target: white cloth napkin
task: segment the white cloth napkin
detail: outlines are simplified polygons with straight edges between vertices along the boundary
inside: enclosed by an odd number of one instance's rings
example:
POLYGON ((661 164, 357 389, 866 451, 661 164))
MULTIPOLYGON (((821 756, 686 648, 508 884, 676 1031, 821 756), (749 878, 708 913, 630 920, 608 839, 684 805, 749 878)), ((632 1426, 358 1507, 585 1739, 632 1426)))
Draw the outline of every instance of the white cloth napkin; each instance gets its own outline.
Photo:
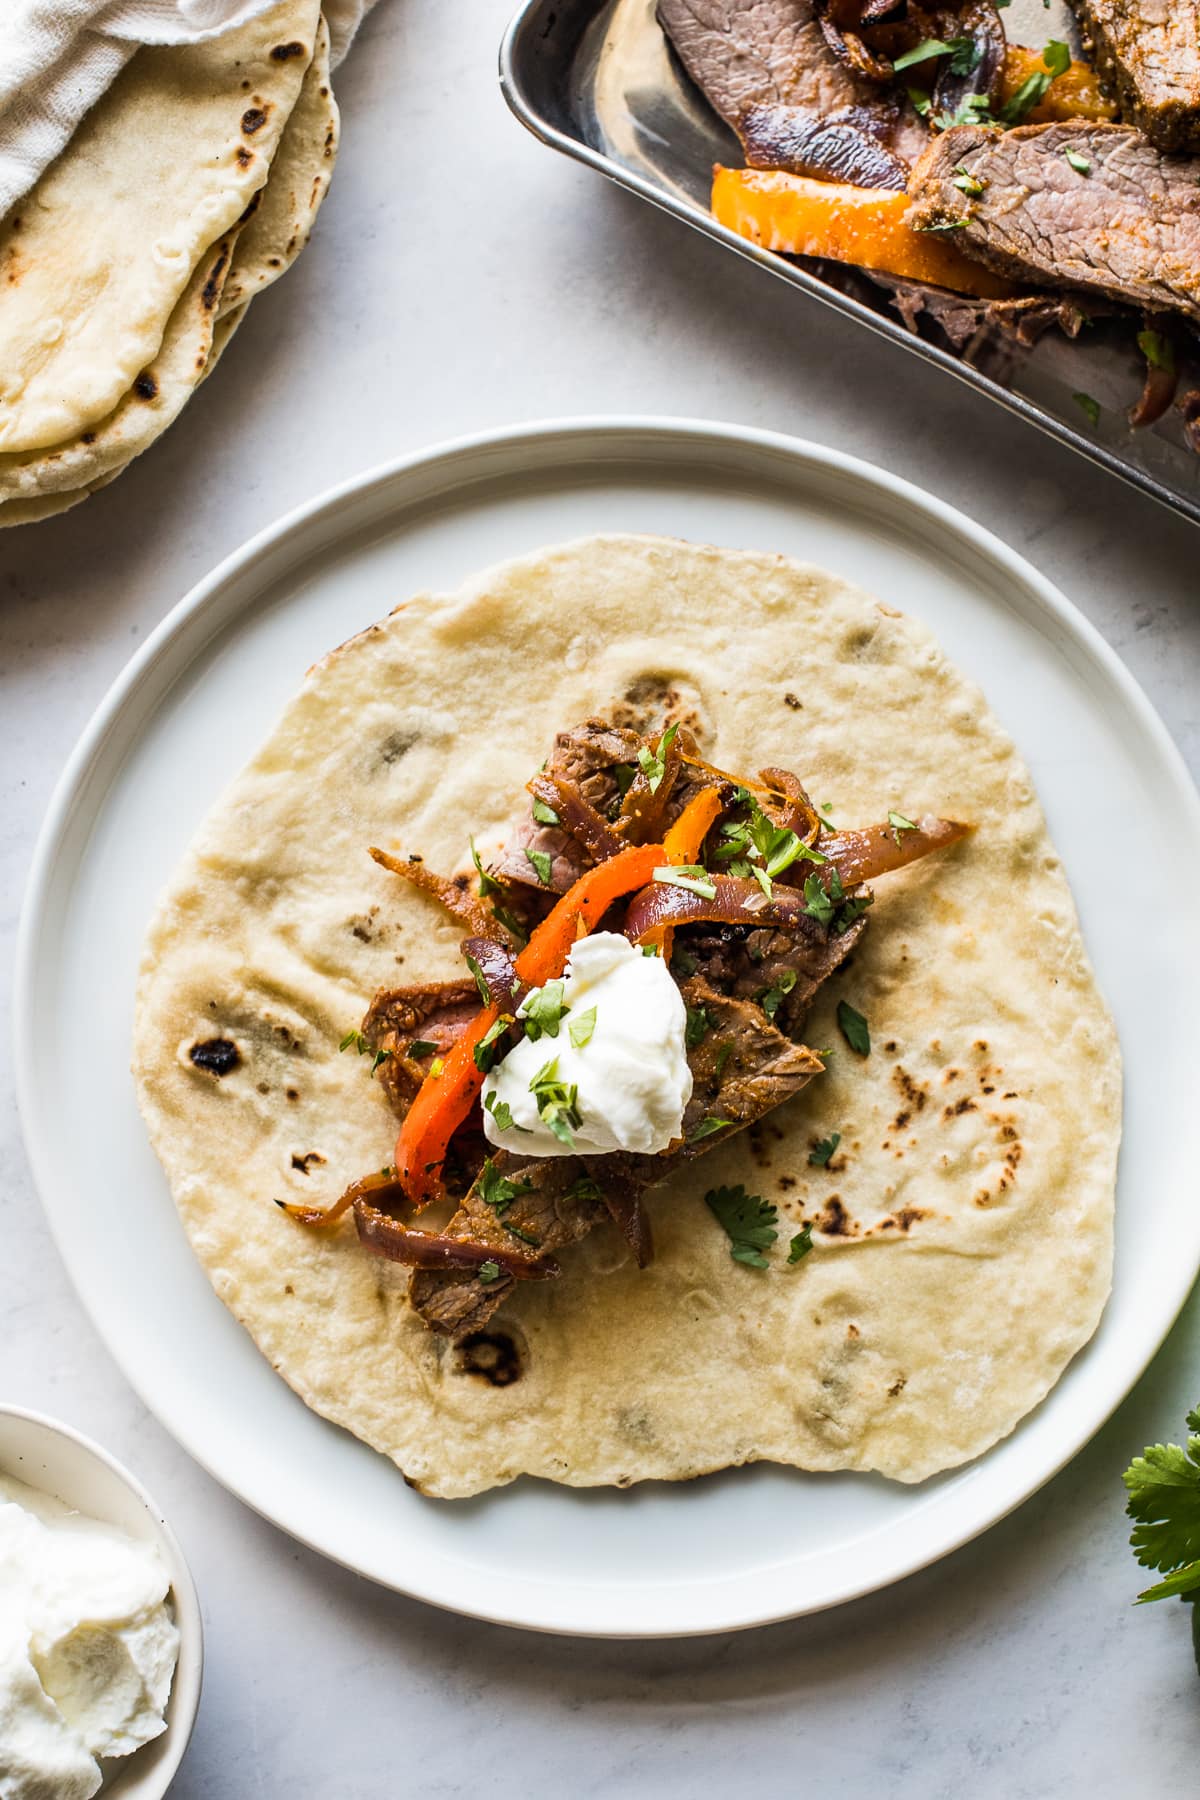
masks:
MULTIPOLYGON (((182 45, 221 35, 268 9, 276 0, 0 0, 0 217, 7 213, 68 143, 78 125, 140 45, 182 45)), ((363 16, 375 0, 324 0, 335 66, 345 54, 363 16)))

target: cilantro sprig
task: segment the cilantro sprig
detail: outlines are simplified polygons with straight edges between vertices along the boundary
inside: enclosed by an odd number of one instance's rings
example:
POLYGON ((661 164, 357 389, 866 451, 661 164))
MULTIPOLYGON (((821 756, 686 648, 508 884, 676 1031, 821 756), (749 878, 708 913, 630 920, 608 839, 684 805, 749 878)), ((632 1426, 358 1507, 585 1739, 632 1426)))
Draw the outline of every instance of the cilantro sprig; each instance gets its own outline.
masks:
MULTIPOLYGON (((766 1269, 770 1266, 767 1255, 779 1237, 777 1206, 758 1195, 749 1194, 741 1183, 734 1187, 716 1187, 704 1195, 705 1204, 718 1220, 730 1241, 731 1259, 754 1269, 766 1269)), ((796 1265, 812 1248, 812 1225, 806 1223, 790 1240, 787 1264, 796 1265)))
POLYGON ((1162 1443, 1147 1447, 1122 1474, 1128 1493, 1126 1512, 1134 1522, 1130 1543, 1139 1564, 1162 1574, 1165 1578, 1137 1595, 1137 1604, 1176 1596, 1192 1604, 1192 1635, 1198 1673, 1200 1669, 1200 1540, 1200 1407, 1187 1413, 1188 1436, 1184 1446, 1162 1443))

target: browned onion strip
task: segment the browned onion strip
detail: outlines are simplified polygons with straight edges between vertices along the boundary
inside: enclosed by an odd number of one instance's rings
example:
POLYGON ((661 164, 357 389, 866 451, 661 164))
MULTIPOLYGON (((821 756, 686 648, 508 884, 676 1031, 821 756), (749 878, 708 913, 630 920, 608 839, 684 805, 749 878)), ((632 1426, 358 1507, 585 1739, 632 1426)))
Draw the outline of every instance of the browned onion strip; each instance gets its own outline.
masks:
MULTIPOLYGON (((465 940, 460 947, 464 956, 476 964, 492 1002, 499 1006, 501 1012, 515 1013, 521 983, 516 975, 514 958, 508 946, 486 938, 472 937, 465 940)), ((481 1005, 486 1003, 480 995, 481 1005)))
POLYGON ((967 824, 926 815, 914 822, 916 829, 898 828, 885 824, 858 829, 837 831, 822 838, 820 851, 836 869, 843 884, 846 888, 905 867, 932 852, 947 847, 967 835, 974 828, 967 824))
POLYGON ((584 1157, 584 1166, 597 1187, 612 1220, 628 1243, 639 1268, 645 1268, 653 1257, 653 1246, 648 1218, 641 1200, 642 1187, 609 1166, 609 1159, 602 1157, 584 1157))
POLYGON ((291 1218, 297 1222, 311 1227, 331 1226, 339 1221, 354 1204, 369 1195, 381 1196, 393 1203, 406 1203, 406 1197, 401 1184, 392 1172, 378 1172, 359 1179, 349 1185, 336 1202, 325 1210, 276 1200, 277 1205, 291 1218))
POLYGON ((822 831, 822 820, 802 784, 794 774, 780 767, 770 766, 759 771, 760 779, 787 799, 787 814, 776 821, 781 827, 791 829, 805 844, 813 845, 822 831))
POLYGON ((817 932, 821 929, 807 911, 803 894, 797 889, 776 883, 770 900, 754 879, 713 874, 714 898, 707 898, 682 887, 654 881, 635 895, 628 908, 623 928, 625 936, 638 943, 657 928, 702 922, 719 922, 817 932))
POLYGON ((661 826, 666 806, 679 775, 683 758, 677 737, 669 745, 663 759, 664 773, 656 788, 652 791, 648 778, 640 767, 622 802, 620 818, 627 834, 623 843, 646 843, 655 841, 662 835, 661 826))
POLYGON ((627 847, 628 840, 612 828, 573 785, 560 776, 538 775, 528 785, 530 791, 557 812, 563 829, 580 842, 597 862, 607 860, 627 847))
POLYGON ((505 1248, 488 1245, 470 1238, 408 1230, 403 1223, 361 1198, 354 1202, 354 1217, 360 1240, 366 1248, 393 1261, 425 1270, 477 1270, 487 1262, 495 1263, 501 1270, 519 1280, 540 1280, 557 1276, 561 1270, 555 1258, 523 1256, 505 1248))
POLYGON ((1176 365, 1163 366, 1147 360, 1142 393, 1128 415, 1130 426, 1135 429, 1145 428, 1159 420, 1173 403, 1179 380, 1179 371, 1176 365))
POLYGON ((422 861, 401 860, 376 847, 371 847, 369 853, 376 863, 433 896, 475 936, 488 938, 498 942, 507 942, 508 938, 490 908, 486 907, 468 886, 430 870, 422 861))

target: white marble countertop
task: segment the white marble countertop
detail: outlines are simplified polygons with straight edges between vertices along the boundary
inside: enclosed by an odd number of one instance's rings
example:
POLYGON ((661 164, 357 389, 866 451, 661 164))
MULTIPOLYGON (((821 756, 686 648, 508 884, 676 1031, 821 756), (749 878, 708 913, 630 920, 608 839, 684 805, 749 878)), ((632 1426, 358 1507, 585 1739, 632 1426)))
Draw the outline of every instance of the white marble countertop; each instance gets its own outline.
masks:
MULTIPOLYGON (((383 0, 336 84, 345 115, 341 163, 310 249, 281 285, 258 301, 219 370, 168 436, 111 490, 55 523, 0 536, 0 910, 6 989, 22 880, 52 784, 87 717, 136 644, 193 582, 250 534, 327 485, 403 450, 476 428, 556 414, 631 411, 707 416, 801 433, 897 469, 972 514, 1034 560, 1092 619, 1142 682, 1195 769, 1200 758, 1198 531, 960 387, 537 144, 509 116, 495 84, 495 52, 512 0, 466 0, 452 8, 383 0)), ((199 1725, 174 1793, 182 1800, 421 1796, 656 1795, 817 1792, 923 1800, 1193 1791, 1200 1758, 1200 1700, 1183 1605, 1131 1610, 1139 1576, 1127 1548, 1120 1469, 1145 1440, 1176 1434, 1200 1391, 1200 1304, 1194 1299, 1153 1367, 1101 1436, 1048 1488, 980 1541, 897 1588, 823 1616, 741 1636, 641 1645, 556 1641, 453 1618, 376 1589, 301 1549, 222 1492, 142 1409, 97 1340, 66 1281, 34 1198, 14 1115, 7 1029, 0 1052, 0 1396, 58 1414, 93 1433, 139 1471, 179 1529, 204 1601, 209 1659, 199 1725)))

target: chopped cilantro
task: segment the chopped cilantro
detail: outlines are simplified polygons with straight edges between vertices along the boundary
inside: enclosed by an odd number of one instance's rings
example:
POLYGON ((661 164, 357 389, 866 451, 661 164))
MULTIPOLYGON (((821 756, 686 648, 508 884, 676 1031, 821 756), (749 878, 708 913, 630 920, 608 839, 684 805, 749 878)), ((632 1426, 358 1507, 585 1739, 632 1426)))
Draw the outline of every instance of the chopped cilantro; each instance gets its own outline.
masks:
POLYGON ((810 1152, 808 1158, 809 1164, 818 1167, 827 1167, 841 1140, 841 1133, 832 1133, 829 1137, 820 1141, 810 1152))
MULTIPOLYGON (((920 41, 915 47, 895 58, 892 65, 893 73, 897 73, 928 60, 950 53, 953 43, 934 38, 928 38, 920 41)), ((970 45, 971 39, 965 38, 956 41, 960 44, 970 45)))
POLYGON ((1071 62, 1070 50, 1066 43, 1051 39, 1042 51, 1041 60, 1043 67, 1034 71, 1023 83, 1000 110, 997 121, 1007 126, 1018 126, 1042 100, 1055 79, 1066 72, 1071 62))
POLYGON ((533 1183, 527 1178, 519 1184, 502 1175, 496 1168, 493 1159, 487 1158, 478 1178, 477 1190, 484 1203, 500 1215, 512 1204, 520 1192, 529 1190, 533 1183))
POLYGON ((429 1072, 430 1077, 436 1079, 442 1075, 444 1068, 444 1061, 442 1057, 438 1056, 431 1061, 429 1072))
POLYGON ((708 872, 699 865, 672 865, 655 868, 652 872, 652 879, 658 882, 688 890, 705 899, 716 898, 716 887, 708 872))
POLYGON ((389 1049, 381 1049, 375 1053, 369 1073, 372 1078, 383 1063, 393 1057, 393 1052, 389 1049))
POLYGON ((898 846, 902 832, 907 831, 915 831, 919 828, 914 822, 895 811, 889 810, 887 815, 888 823, 892 830, 895 840, 898 846))
POLYGON ((1091 161, 1086 157, 1069 147, 1064 150, 1064 157, 1070 167, 1078 173, 1085 176, 1091 172, 1091 161))
POLYGON ((613 768, 613 775, 617 785, 619 795, 623 798, 636 778, 637 770, 633 764, 617 763, 613 768))
POLYGON ((552 859, 548 853, 531 849, 526 846, 525 855, 537 875, 540 885, 548 888, 551 884, 551 877, 552 859))
POLYGON ((864 1057, 870 1054, 870 1039, 868 1022, 866 1018, 845 1000, 839 1000, 836 1011, 838 1026, 850 1047, 864 1057))
POLYGON ((712 1021, 706 1009, 702 1007, 686 1007, 685 1045, 689 1049, 696 1048, 703 1040, 712 1025, 712 1021))
POLYGON ((578 1129, 582 1121, 578 1106, 578 1092, 576 1084, 567 1084, 559 1080, 557 1058, 552 1058, 538 1072, 530 1082, 530 1092, 534 1095, 540 1117, 552 1134, 568 1148, 574 1148, 573 1129, 578 1129))
POLYGON ((773 1021, 784 998, 796 987, 797 977, 795 970, 784 969, 773 984, 761 997, 761 1004, 767 1017, 773 1021))
POLYGON ((512 1224, 501 1218, 500 1222, 503 1229, 515 1238, 532 1247, 539 1248, 541 1244, 541 1239, 534 1235, 512 1224))
POLYGON ((581 1049, 589 1043, 594 1033, 598 1009, 594 1006, 573 1016, 568 1028, 568 1034, 572 1046, 577 1049, 581 1049))
POLYGON ((666 770, 666 758, 678 731, 678 724, 674 723, 661 736, 656 750, 653 754, 643 746, 638 749, 637 756, 638 763, 646 779, 651 793, 655 793, 663 780, 666 770))
POLYGON ((985 185, 962 165, 957 165, 953 180, 953 185, 969 197, 977 197, 983 195, 985 185))
POLYGON ((507 929, 522 947, 528 940, 529 933, 523 921, 509 909, 493 901, 492 911, 494 916, 501 925, 507 929))
POLYGON ((1098 424, 1101 414, 1101 405, 1093 396, 1085 392, 1080 391, 1072 393, 1072 399, 1082 410, 1093 426, 1098 424))
POLYGON ((407 1047, 406 1055, 410 1058, 419 1059, 435 1052, 438 1048, 437 1042, 417 1038, 413 1040, 407 1047))
POLYGON ((749 865, 749 871, 760 887, 769 902, 773 897, 773 885, 772 880, 768 873, 756 864, 749 865))
POLYGON ((727 1127, 732 1121, 714 1117, 704 1117, 689 1135, 688 1141, 694 1143, 699 1141, 727 1127))
POLYGON ((704 1197, 705 1203, 723 1228, 730 1241, 730 1254, 733 1260, 763 1270, 769 1266, 764 1251, 769 1249, 778 1237, 776 1226, 778 1212, 775 1205, 756 1195, 749 1195, 740 1183, 734 1188, 720 1187, 708 1191, 704 1197))
POLYGON ((545 983, 542 987, 531 990, 522 1003, 519 1013, 525 1024, 526 1036, 533 1042, 544 1036, 555 1038, 559 1035, 561 1018, 567 1009, 563 1004, 564 982, 560 978, 545 983))
POLYGON ((502 884, 498 883, 484 868, 473 838, 469 840, 471 858, 479 878, 479 891, 482 898, 502 891, 502 884))
POLYGON ((1169 339, 1163 334, 1153 330, 1146 329, 1137 334, 1137 344, 1150 365, 1171 372, 1175 372, 1176 362, 1173 347, 1169 339))
POLYGON ((693 975, 698 967, 698 959, 677 942, 673 950, 670 966, 673 972, 688 976, 693 975))
POLYGON ((468 953, 464 951, 464 956, 467 966, 473 977, 479 995, 484 1005, 489 1006, 492 1002, 492 996, 478 961, 468 953))
POLYGON ((714 1071, 716 1079, 720 1081, 726 1066, 734 1050, 734 1044, 730 1039, 720 1045, 715 1062, 714 1071))
POLYGON ((483 1104, 485 1108, 492 1116, 498 1129, 502 1131, 520 1131, 528 1133, 530 1128, 518 1125, 513 1118, 509 1103, 497 1100, 495 1091, 491 1090, 484 1095, 483 1104))
POLYGON ((501 1014, 493 1023, 485 1034, 473 1048, 473 1057, 476 1067, 486 1074, 494 1064, 497 1052, 496 1048, 497 1042, 514 1022, 512 1014, 501 1014))
POLYGON ((539 798, 535 797, 532 803, 532 818, 538 823, 553 826, 560 825, 560 818, 556 811, 539 798))
POLYGON ((365 1054, 370 1050, 370 1046, 364 1034, 358 1030, 352 1030, 345 1035, 339 1045, 339 1051, 344 1052, 353 1046, 359 1055, 365 1054))
POLYGON ((489 1285, 498 1279, 501 1272, 499 1264, 491 1258, 480 1264, 477 1274, 478 1280, 485 1285, 489 1285))
POLYGON ((799 1232, 792 1237, 789 1248, 788 1265, 794 1265, 803 1259, 812 1249, 812 1223, 806 1223, 799 1232))
POLYGON ((834 906, 829 894, 819 876, 813 874, 806 878, 804 886, 805 906, 803 911, 823 925, 828 925, 833 918, 834 906))

